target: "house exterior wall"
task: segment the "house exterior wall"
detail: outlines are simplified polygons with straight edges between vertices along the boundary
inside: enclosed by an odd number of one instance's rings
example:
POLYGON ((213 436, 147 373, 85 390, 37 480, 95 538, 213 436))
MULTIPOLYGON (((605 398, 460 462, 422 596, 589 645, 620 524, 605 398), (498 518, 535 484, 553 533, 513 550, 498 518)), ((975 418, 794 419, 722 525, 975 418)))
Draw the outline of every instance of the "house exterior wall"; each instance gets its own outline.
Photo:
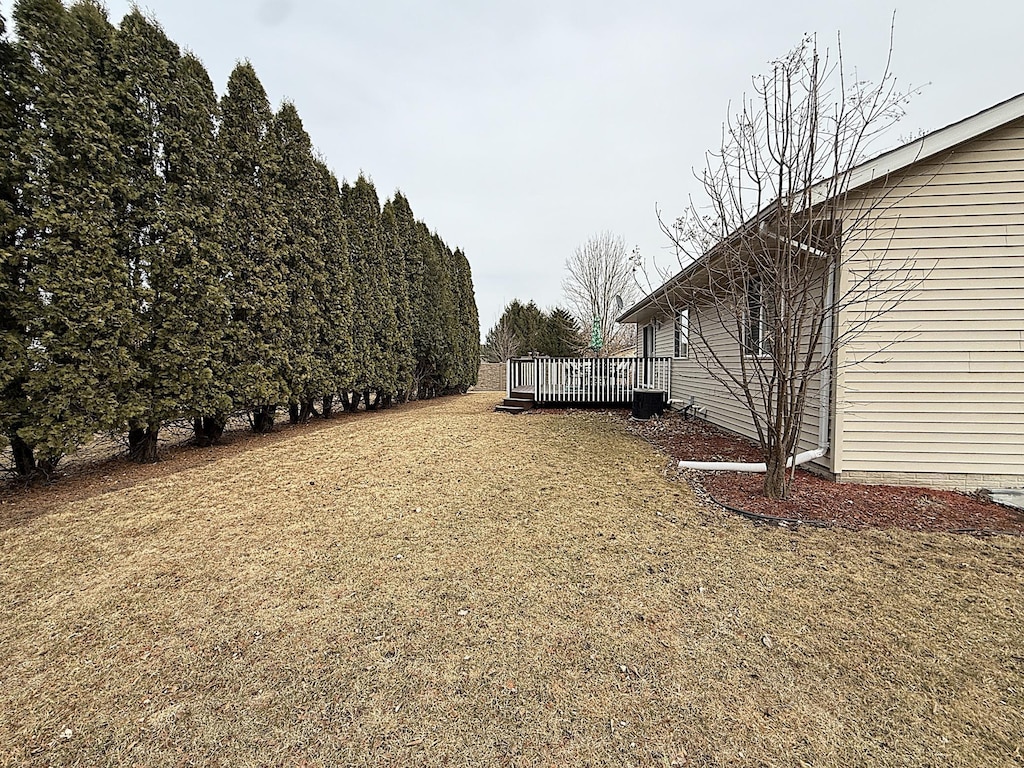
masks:
MULTIPOLYGON (((980 487, 1024 487, 1024 122, 1022 118, 851 195, 844 218, 844 255, 852 267, 842 275, 839 294, 879 263, 891 268, 909 266, 914 279, 903 286, 912 289, 894 309, 870 321, 865 331, 839 352, 834 433, 834 471, 842 481, 878 482, 972 489, 980 487), (870 208, 875 219, 859 233, 851 223, 870 208)), ((840 315, 840 328, 872 314, 881 306, 877 302, 855 306, 840 315)))
MULTIPOLYGON (((690 317, 689 354, 685 357, 672 359, 672 397, 679 409, 692 401, 702 417, 714 424, 734 433, 756 441, 757 436, 752 417, 747 407, 736 398, 723 383, 708 373, 712 364, 701 344, 701 337, 716 350, 717 355, 726 368, 735 372, 739 372, 741 350, 733 335, 728 332, 718 314, 711 305, 696 305, 689 307, 690 317)), ((798 446, 798 452, 819 448, 819 377, 815 376, 810 383, 798 446)), ((660 356, 672 357, 674 353, 674 309, 666 304, 656 309, 656 320, 661 324, 656 330, 656 353, 660 356)), ((816 470, 831 474, 831 456, 826 456, 812 464, 816 470)))
POLYGON ((648 327, 652 328, 654 333, 654 348, 652 357, 672 357, 674 340, 672 321, 666 312, 659 313, 648 323, 640 325, 637 327, 635 353, 636 357, 643 357, 643 343, 644 329, 648 327))

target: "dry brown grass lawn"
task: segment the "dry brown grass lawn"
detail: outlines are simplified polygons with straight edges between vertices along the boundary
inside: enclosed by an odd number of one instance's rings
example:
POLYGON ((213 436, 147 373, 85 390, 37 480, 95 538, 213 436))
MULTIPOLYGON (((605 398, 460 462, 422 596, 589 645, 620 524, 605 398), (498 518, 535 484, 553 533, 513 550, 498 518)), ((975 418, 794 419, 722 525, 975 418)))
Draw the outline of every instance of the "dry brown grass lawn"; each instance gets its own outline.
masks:
POLYGON ((76 500, 37 492, 0 505, 3 615, 0 619, 0 762, 16 765, 519 765, 1018 766, 1024 754, 1024 540, 919 533, 765 528, 701 506, 684 484, 664 479, 665 458, 600 414, 495 415, 493 392, 350 418, 160 473, 76 500))

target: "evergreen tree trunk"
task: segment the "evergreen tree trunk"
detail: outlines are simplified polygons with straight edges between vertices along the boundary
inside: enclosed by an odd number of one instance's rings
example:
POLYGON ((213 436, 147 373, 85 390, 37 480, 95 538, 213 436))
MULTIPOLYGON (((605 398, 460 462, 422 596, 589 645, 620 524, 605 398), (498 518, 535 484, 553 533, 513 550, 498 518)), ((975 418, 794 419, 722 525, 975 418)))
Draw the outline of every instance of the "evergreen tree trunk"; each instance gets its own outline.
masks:
POLYGON ((128 433, 129 449, 129 458, 133 461, 139 463, 154 463, 158 461, 158 439, 160 424, 155 425, 137 426, 131 428, 128 433))
POLYGON ((296 402, 289 405, 289 422, 294 425, 300 423, 300 413, 299 406, 296 402))
POLYGON ((33 477, 48 479, 55 473, 59 458, 36 458, 36 470, 33 477))
POLYGON ((219 442, 225 430, 227 421, 226 416, 218 415, 208 416, 203 418, 203 424, 206 434, 210 436, 212 445, 219 442))
POLYGON ((34 449, 21 438, 15 434, 9 437, 15 465, 15 469, 19 477, 28 478, 35 476, 37 469, 37 465, 34 453, 34 449))
POLYGON ((301 422, 305 423, 319 415, 316 410, 312 399, 306 399, 301 401, 299 417, 301 422))
POLYGON ((203 418, 199 417, 195 417, 193 420, 194 439, 198 447, 208 447, 213 443, 211 441, 206 433, 203 422, 203 418))
POLYGON ((272 431, 274 424, 276 409, 276 405, 263 405, 254 409, 252 422, 253 426, 253 431, 259 434, 265 434, 272 431))
POLYGON ((324 395, 322 399, 322 415, 324 419, 330 419, 333 415, 333 395, 324 395))
POLYGON ((218 442, 222 436, 226 426, 226 419, 222 416, 213 415, 215 416, 208 416, 198 417, 193 420, 193 426, 197 445, 201 447, 208 447, 218 442))

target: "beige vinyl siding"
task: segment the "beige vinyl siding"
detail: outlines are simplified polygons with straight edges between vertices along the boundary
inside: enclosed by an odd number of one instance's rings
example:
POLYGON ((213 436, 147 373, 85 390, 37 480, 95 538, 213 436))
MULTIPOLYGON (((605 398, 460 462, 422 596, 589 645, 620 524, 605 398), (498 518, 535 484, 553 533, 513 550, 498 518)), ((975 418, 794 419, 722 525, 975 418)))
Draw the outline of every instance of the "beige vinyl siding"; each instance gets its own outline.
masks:
MULTIPOLYGON (((869 260, 884 258, 889 265, 912 261, 920 284, 896 309, 872 321, 867 332, 843 351, 838 383, 837 426, 840 436, 836 471, 857 479, 911 478, 913 482, 967 488, 984 487, 991 478, 1024 480, 1024 120, 1019 120, 900 173, 886 187, 879 183, 850 198, 850 209, 862 211, 876 202, 885 208, 872 222, 873 230, 846 243, 855 276, 869 260)), ((841 323, 857 314, 844 314, 841 323)))
POLYGON ((665 357, 672 358, 674 354, 674 320, 672 316, 661 318, 659 323, 655 323, 655 357, 665 357))

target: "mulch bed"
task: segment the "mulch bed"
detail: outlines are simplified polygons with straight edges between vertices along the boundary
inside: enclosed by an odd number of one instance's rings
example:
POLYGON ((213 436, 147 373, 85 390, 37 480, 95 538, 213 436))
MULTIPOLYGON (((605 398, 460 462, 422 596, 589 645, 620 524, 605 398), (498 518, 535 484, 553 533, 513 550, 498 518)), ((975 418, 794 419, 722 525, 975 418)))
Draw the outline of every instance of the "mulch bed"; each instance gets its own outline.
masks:
MULTIPOLYGON (((990 501, 979 494, 970 495, 955 491, 911 487, 839 483, 798 469, 788 498, 778 502, 761 495, 762 475, 753 473, 684 471, 686 479, 721 505, 758 516, 854 528, 896 528, 919 531, 1024 533, 1024 514, 990 501)), ((673 458, 673 467, 678 460, 759 462, 763 460, 756 446, 744 439, 720 430, 707 422, 672 416, 646 422, 632 421, 624 411, 615 413, 627 420, 630 429, 673 458)))

